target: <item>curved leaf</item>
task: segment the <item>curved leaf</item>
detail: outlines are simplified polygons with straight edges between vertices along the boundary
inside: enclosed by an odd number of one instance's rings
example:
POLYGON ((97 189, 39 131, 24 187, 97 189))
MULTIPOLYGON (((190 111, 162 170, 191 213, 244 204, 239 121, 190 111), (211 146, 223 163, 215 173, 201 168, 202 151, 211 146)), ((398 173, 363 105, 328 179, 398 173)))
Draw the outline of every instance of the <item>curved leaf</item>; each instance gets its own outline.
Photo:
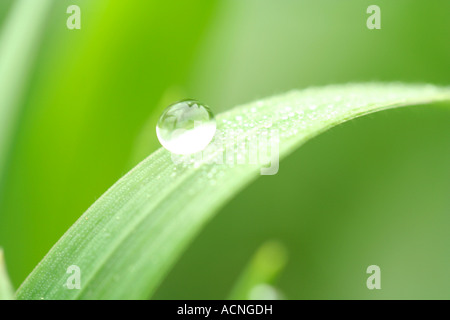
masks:
MULTIPOLYGON (((159 149, 138 165, 108 190, 69 230, 57 243, 21 286, 17 294, 19 299, 145 299, 152 293, 189 242, 224 203, 259 175, 260 166, 210 163, 224 151, 221 145, 209 145, 207 156, 190 164, 174 164, 168 151, 159 149), (66 269, 72 265, 79 266, 81 271, 81 289, 68 289, 66 283, 69 276, 66 269)), ((285 156, 296 148, 321 132, 350 119, 373 112, 390 108, 446 100, 450 100, 450 89, 428 85, 375 84, 352 84, 293 91, 237 107, 217 116, 218 130, 239 130, 233 143, 235 147, 266 130, 278 131, 280 156, 285 156)))

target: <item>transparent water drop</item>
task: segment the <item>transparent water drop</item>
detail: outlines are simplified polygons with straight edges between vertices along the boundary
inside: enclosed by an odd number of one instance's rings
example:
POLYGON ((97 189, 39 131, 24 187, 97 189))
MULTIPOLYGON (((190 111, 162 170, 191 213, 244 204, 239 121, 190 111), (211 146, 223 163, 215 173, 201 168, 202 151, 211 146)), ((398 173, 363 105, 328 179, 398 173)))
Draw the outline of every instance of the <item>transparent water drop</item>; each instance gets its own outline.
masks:
POLYGON ((164 148, 175 154, 180 154, 185 155, 195 153, 201 151, 206 148, 213 138, 216 130, 216 122, 213 114, 209 107, 195 100, 183 100, 171 105, 164 110, 157 124, 156 130, 158 139, 164 148))

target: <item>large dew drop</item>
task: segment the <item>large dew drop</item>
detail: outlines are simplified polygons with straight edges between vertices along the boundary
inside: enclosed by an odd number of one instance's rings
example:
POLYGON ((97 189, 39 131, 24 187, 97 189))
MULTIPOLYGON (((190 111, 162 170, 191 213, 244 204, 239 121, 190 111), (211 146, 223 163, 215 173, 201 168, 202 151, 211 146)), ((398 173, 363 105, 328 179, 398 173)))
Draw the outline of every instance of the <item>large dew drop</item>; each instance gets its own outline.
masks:
POLYGON ((194 100, 184 100, 171 105, 164 110, 157 124, 156 130, 158 138, 163 147, 173 153, 185 155, 201 151, 206 148, 214 136, 216 129, 216 124, 214 116, 209 107, 194 100))

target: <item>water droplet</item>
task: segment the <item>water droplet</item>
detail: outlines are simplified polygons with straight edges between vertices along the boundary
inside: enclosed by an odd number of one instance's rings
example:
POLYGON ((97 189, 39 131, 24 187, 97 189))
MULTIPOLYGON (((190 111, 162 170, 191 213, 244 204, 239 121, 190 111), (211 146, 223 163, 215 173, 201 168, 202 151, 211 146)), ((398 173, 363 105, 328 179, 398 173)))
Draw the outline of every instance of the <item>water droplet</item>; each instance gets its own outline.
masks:
POLYGON ((163 147, 173 153, 186 155, 202 151, 211 141, 214 136, 216 129, 216 122, 213 114, 209 107, 195 100, 184 100, 171 105, 164 110, 157 124, 156 130, 158 138, 163 147))

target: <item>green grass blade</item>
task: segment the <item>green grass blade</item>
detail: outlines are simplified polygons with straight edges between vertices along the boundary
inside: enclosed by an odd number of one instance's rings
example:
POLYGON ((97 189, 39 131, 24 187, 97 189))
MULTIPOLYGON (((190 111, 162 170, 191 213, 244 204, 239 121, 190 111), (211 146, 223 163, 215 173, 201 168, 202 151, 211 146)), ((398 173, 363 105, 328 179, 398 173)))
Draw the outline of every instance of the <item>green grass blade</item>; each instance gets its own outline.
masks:
POLYGON ((14 4, 11 12, 4 24, 0 38, 0 178, 2 178, 2 172, 10 145, 17 117, 19 112, 18 104, 21 103, 20 99, 30 69, 30 65, 33 61, 46 18, 46 14, 51 4, 51 0, 17 0, 14 4))
MULTIPOLYGON (((261 173, 258 166, 208 164, 206 159, 193 165, 174 165, 169 152, 159 149, 138 165, 114 185, 70 228, 29 276, 18 290, 17 297, 23 299, 143 299, 152 294, 170 268, 192 239, 221 206, 261 173), (72 265, 79 266, 81 271, 81 289, 67 289, 67 268, 72 265)), ((266 119, 273 120, 270 129, 279 131, 279 156, 285 156, 316 135, 334 126, 353 118, 377 111, 401 106, 423 104, 439 101, 450 100, 450 90, 429 85, 375 84, 352 84, 294 91, 240 106, 217 116, 218 129, 252 129, 237 136, 237 145, 252 136, 260 129, 267 128, 266 119)), ((211 152, 210 157, 216 156, 220 149, 211 152)))
POLYGON ((275 281, 283 270, 287 261, 287 256, 286 249, 282 244, 272 241, 264 244, 258 249, 246 267, 233 288, 228 298, 231 300, 271 300, 276 299, 279 295, 277 290, 272 287, 275 281))
POLYGON ((0 300, 14 300, 14 291, 7 272, 6 265, 4 257, 3 249, 1 247, 0 250, 0 300))

